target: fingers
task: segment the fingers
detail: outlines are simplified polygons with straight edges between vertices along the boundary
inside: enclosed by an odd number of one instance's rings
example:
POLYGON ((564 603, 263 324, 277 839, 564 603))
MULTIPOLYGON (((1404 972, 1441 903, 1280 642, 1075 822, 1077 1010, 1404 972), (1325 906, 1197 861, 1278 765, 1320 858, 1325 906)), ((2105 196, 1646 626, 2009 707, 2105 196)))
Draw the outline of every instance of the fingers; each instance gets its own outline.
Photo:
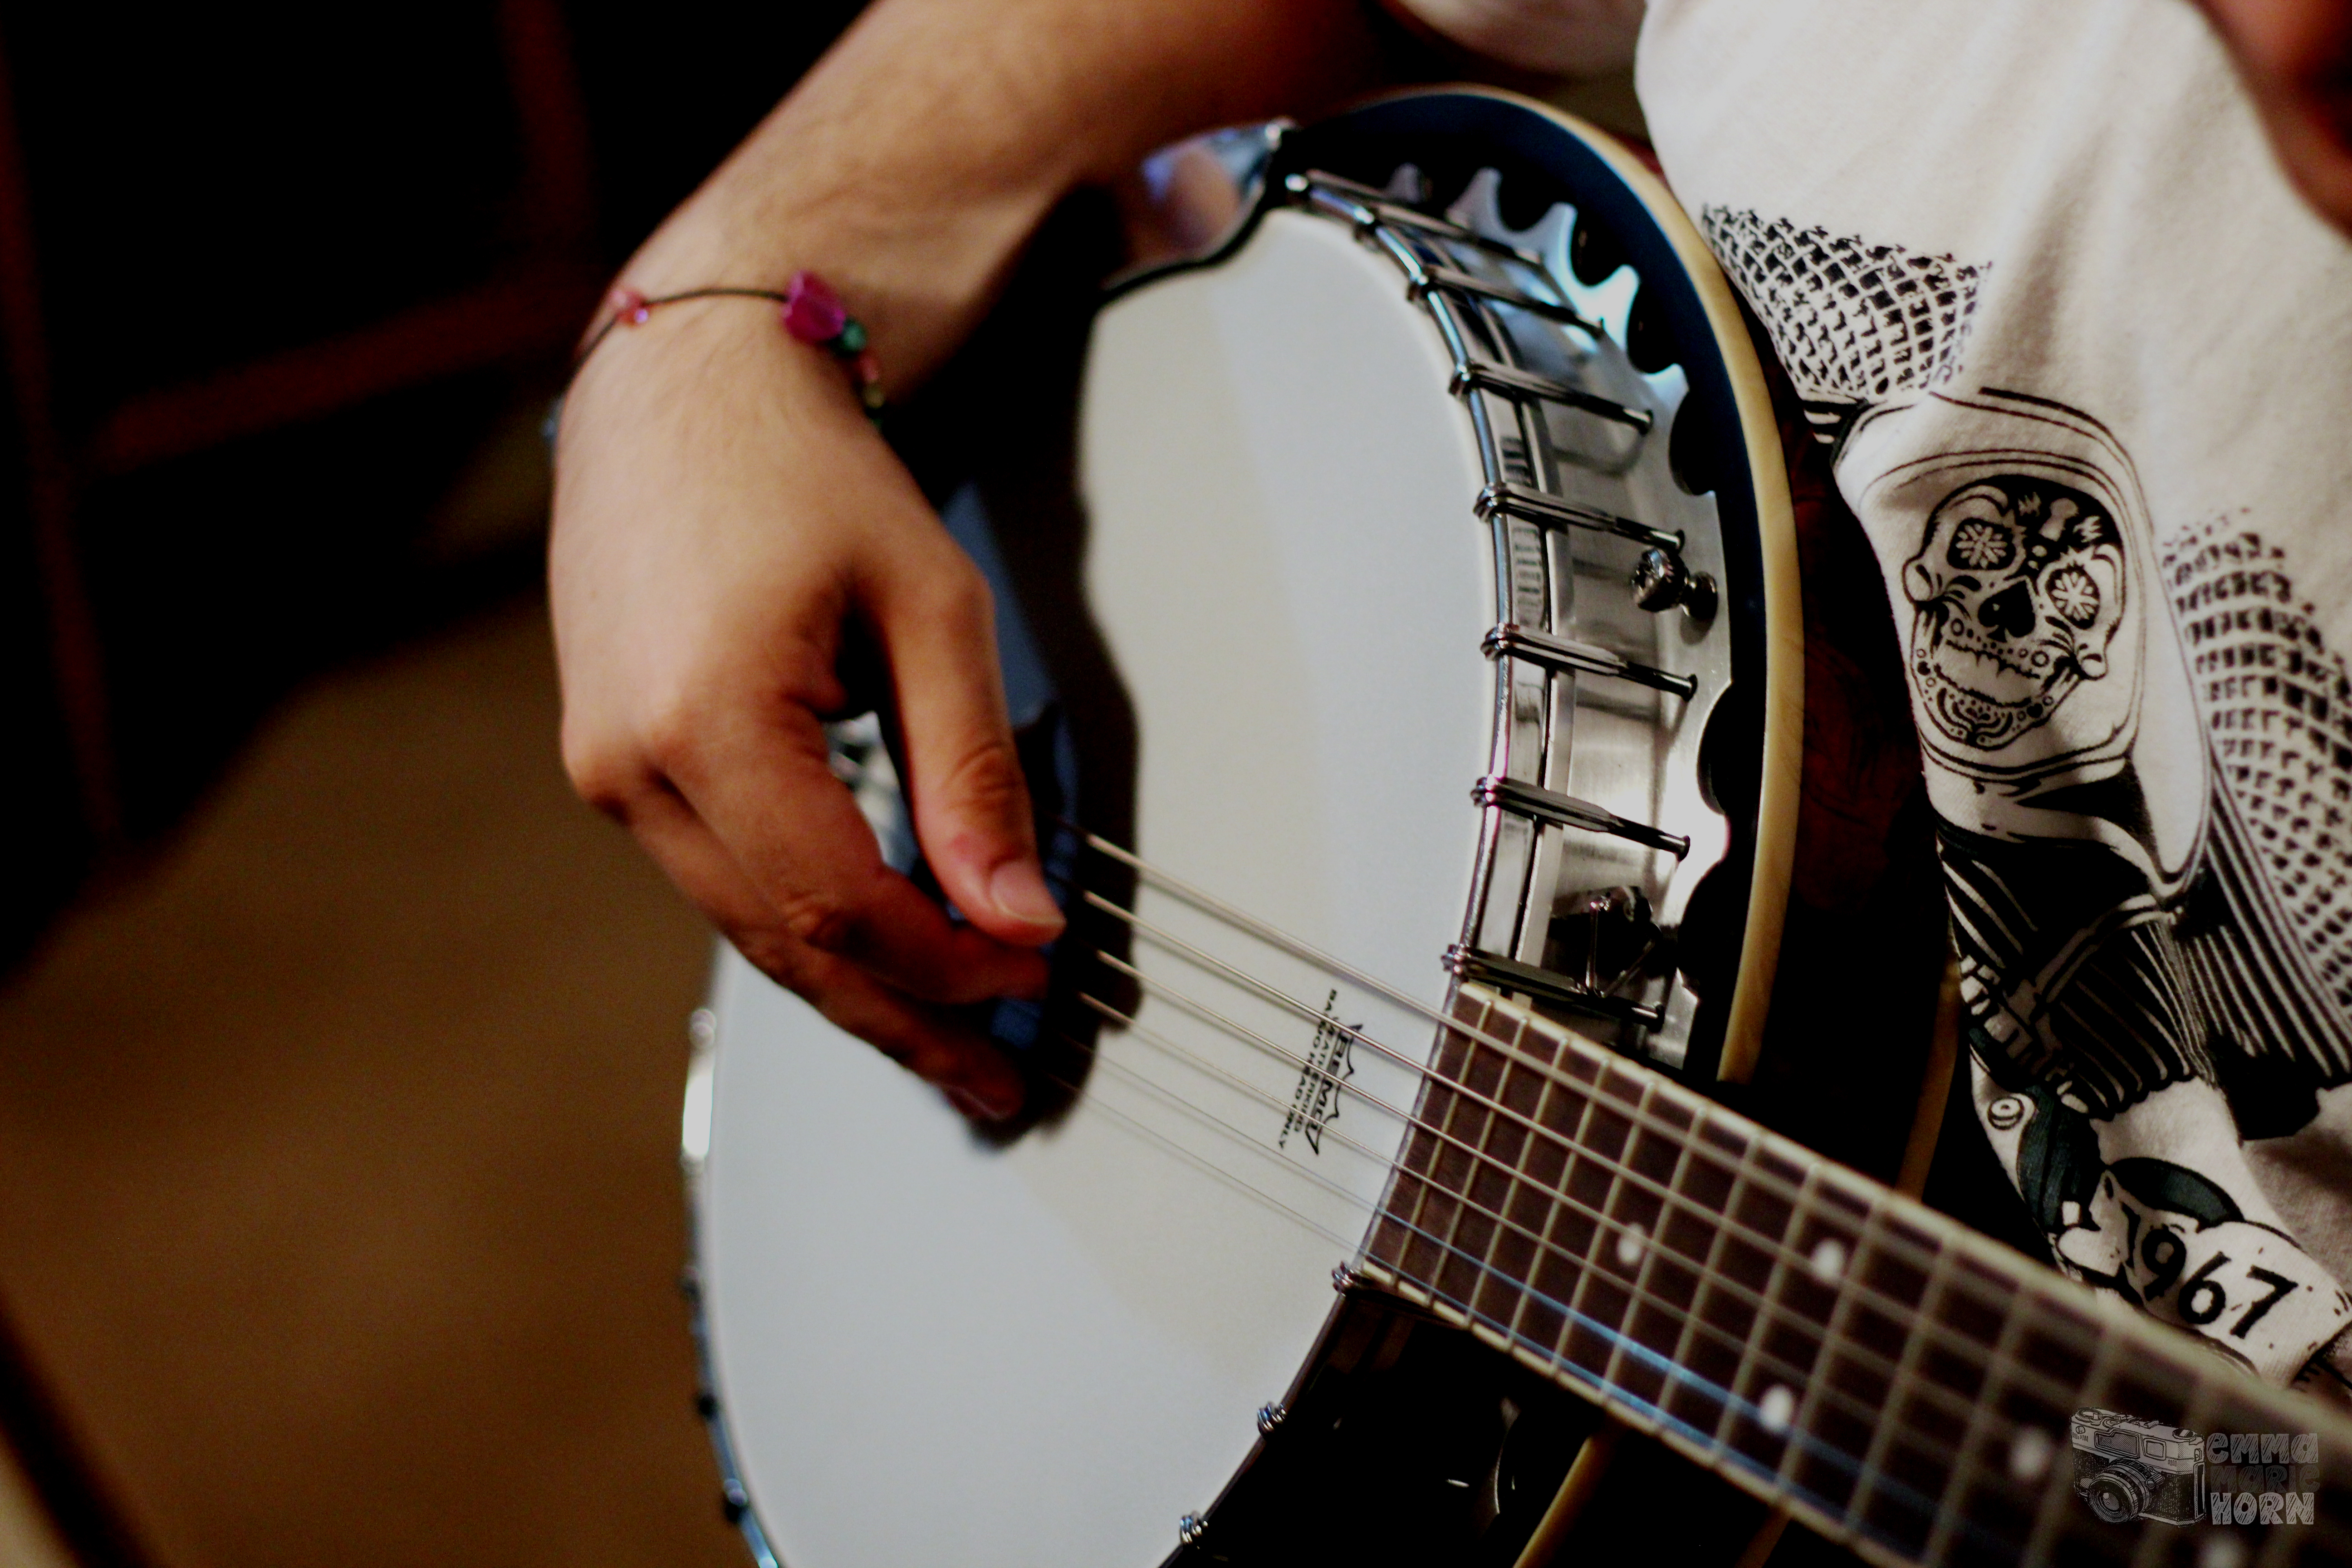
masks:
POLYGON ((975 1030, 888 990, 855 965, 802 943, 763 954, 766 973, 806 998, 834 1025, 867 1041, 921 1079, 939 1087, 961 1113, 981 1121, 1001 1121, 1019 1113, 1026 1094, 1021 1078, 1001 1052, 975 1030))
POLYGON ((707 911, 747 960, 812 1004, 833 1025, 862 1038, 947 1095, 959 1110, 979 1121, 1000 1121, 1018 1113, 1025 1096, 1023 1081, 1003 1054, 974 1029, 881 983, 856 964, 812 946, 790 934, 714 834, 695 819, 682 799, 673 796, 666 802, 651 798, 630 824, 637 837, 680 889, 707 911))
POLYGON ((985 580, 941 530, 936 542, 953 558, 920 572, 868 573, 856 586, 891 668, 908 776, 907 784, 918 839, 944 892, 976 927, 1006 942, 1034 948, 1056 937, 1066 922, 1041 874, 1031 804, 1009 725, 997 660, 990 595, 985 580))
POLYGON ((776 334, 719 331, 682 306, 661 328, 610 343, 567 402, 551 565, 567 765, 583 795, 630 824, 683 888, 752 960, 836 1020, 971 1096, 1003 1062, 935 1007, 1043 991, 1047 967, 1034 948, 1060 928, 1036 868, 1026 802, 998 689, 984 583, 841 388, 835 370, 776 334), (820 713, 845 701, 838 667, 845 628, 866 632, 900 693, 918 828, 964 924, 888 867, 849 793, 831 771, 820 713), (704 395, 724 382, 737 395, 704 395))
POLYGON ((753 714, 657 760, 683 801, 761 900, 768 926, 796 942, 845 960, 898 991, 931 1002, 957 1005, 997 996, 1039 994, 1047 971, 1040 954, 951 922, 940 906, 883 862, 872 831, 827 763, 823 728, 804 709, 787 708, 762 722, 753 714))

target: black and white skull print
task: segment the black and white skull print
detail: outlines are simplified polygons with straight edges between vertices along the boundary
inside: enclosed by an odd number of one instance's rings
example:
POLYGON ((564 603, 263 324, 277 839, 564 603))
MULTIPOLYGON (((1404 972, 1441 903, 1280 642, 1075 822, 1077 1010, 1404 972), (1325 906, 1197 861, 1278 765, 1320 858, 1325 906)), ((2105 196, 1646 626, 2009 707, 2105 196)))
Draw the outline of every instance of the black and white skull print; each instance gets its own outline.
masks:
POLYGON ((2021 474, 1969 482, 1946 498, 1929 516, 1922 548, 1902 568, 1902 585, 1912 605, 1911 671, 1924 713, 1950 740, 1977 749, 1996 750, 2045 721, 2078 684, 2107 675, 2107 652, 2127 602, 2123 555, 2116 523, 2094 500, 2069 487, 2021 474))
MULTIPOLYGON (((2352 249, 2284 182, 2229 56, 2194 8, 2149 0, 1969 0, 1885 10, 1846 0, 1772 9, 1660 0, 1646 10, 1637 71, 1664 172, 1765 331, 1877 557, 1890 655, 1900 659, 1935 816, 1978 1118, 2060 1263, 2109 1297, 2178 1323, 2274 1381, 2295 1376, 2321 1352, 2338 1384, 2352 1376, 2352 249), (1926 92, 1954 80, 1999 89, 1926 92)), ((1842 615, 1828 577, 1807 580, 1809 616, 1842 615)))
POLYGON ((2180 890, 2204 832, 2209 797, 2205 747, 2176 639, 2163 635, 2167 607, 2151 583, 2153 536, 2130 457, 2095 418, 2043 399, 1990 390, 1933 393, 1885 404, 1860 421, 1849 439, 1842 471, 1872 473, 1856 508, 1886 570, 1934 805, 1958 829, 2006 841, 2095 838, 2124 855, 2159 899, 2180 890))

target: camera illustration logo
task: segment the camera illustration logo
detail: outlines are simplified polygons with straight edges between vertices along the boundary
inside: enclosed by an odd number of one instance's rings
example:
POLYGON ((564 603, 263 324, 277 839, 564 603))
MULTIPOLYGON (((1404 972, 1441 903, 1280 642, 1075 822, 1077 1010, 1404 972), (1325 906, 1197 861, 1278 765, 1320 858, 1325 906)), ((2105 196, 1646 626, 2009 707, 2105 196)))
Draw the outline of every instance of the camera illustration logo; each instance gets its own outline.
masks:
POLYGON ((2107 1409, 2078 1409, 2071 1422, 2075 1490, 2099 1519, 2114 1524, 2144 1519, 2182 1526, 2206 1520, 2213 1524, 2311 1524, 2319 1477, 2317 1433, 2216 1432, 2206 1435, 2107 1409))
POLYGON ((2100 1519, 2115 1524, 2143 1518, 2176 1524, 2194 1523, 2205 1515, 2206 1444, 2198 1433, 2102 1409, 2084 1409, 2072 1416, 2071 1434, 2075 1463, 2075 1489, 2100 1519))

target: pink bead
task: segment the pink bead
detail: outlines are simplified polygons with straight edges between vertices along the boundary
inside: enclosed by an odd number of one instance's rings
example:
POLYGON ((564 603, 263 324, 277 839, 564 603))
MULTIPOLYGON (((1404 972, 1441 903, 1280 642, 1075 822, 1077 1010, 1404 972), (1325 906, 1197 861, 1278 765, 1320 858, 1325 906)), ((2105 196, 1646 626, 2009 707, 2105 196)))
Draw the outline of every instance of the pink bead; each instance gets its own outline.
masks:
POLYGON ((842 301, 833 289, 814 273, 803 271, 795 274, 789 283, 781 313, 785 331, 797 341, 812 344, 825 344, 840 334, 848 318, 842 301))
POLYGON ((626 287, 616 287, 608 298, 616 318, 633 324, 641 324, 650 316, 650 307, 641 292, 626 287))

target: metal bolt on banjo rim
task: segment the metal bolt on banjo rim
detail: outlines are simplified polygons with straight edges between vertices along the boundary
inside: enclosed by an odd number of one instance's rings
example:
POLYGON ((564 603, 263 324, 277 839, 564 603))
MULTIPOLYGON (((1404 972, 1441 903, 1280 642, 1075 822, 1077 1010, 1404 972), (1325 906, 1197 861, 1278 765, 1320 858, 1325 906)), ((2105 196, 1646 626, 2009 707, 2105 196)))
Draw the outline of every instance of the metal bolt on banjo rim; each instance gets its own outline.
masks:
POLYGON ((1718 595, 1714 579, 1705 573, 1692 574, 1677 555, 1657 547, 1643 552, 1628 580, 1637 605, 1643 609, 1658 614, 1679 606, 1695 620, 1705 622, 1714 616, 1718 595))
MULTIPOLYGON (((1523 422, 1539 404, 1578 408, 1631 429, 1638 442, 1658 434, 1661 417, 1521 362, 1514 321, 1540 317, 1601 342, 1623 343, 1586 316, 1542 256, 1456 215, 1416 210, 1433 200, 1428 188, 1380 190, 1318 168, 1287 174, 1280 187, 1290 204, 1349 226, 1358 239, 1393 262, 1405 274, 1406 291, 1434 321, 1453 364, 1446 389, 1469 411, 1486 479, 1473 501, 1474 515, 1495 528, 1499 564, 1514 526, 1561 533, 1614 535, 1643 552, 1625 584, 1633 605, 1653 615, 1681 607, 1691 630, 1708 637, 1720 597, 1715 577, 1685 560, 1690 535, 1588 503, 1582 494, 1560 489, 1541 467, 1529 468, 1523 442, 1515 466, 1490 405, 1517 405, 1523 422)), ((1720 673, 1669 671, 1572 637, 1506 595, 1482 652, 1551 677, 1599 676, 1649 687, 1704 712, 1702 687, 1718 684, 1720 673)), ((1665 1040, 1672 1009, 1607 994, 1499 952, 1519 944, 1488 935, 1489 952, 1469 932, 1445 957, 1455 975, 1492 981, 1656 1036, 1659 1060, 1679 1062, 1684 1042, 1665 1040)), ((1515 776, 1520 769, 1498 765, 1475 793, 1479 806, 1536 824, 1538 834, 1562 827, 1631 840, 1685 861, 1678 879, 1706 868, 1692 862, 1693 838, 1623 816, 1515 776)), ((1476 873, 1481 888, 1501 872, 1486 858, 1503 839, 1489 827, 1476 873)), ((1540 919, 1531 882, 1519 889, 1524 919, 1540 919)), ((1668 975, 1665 1002, 1671 1004, 1678 980, 1668 975)))

